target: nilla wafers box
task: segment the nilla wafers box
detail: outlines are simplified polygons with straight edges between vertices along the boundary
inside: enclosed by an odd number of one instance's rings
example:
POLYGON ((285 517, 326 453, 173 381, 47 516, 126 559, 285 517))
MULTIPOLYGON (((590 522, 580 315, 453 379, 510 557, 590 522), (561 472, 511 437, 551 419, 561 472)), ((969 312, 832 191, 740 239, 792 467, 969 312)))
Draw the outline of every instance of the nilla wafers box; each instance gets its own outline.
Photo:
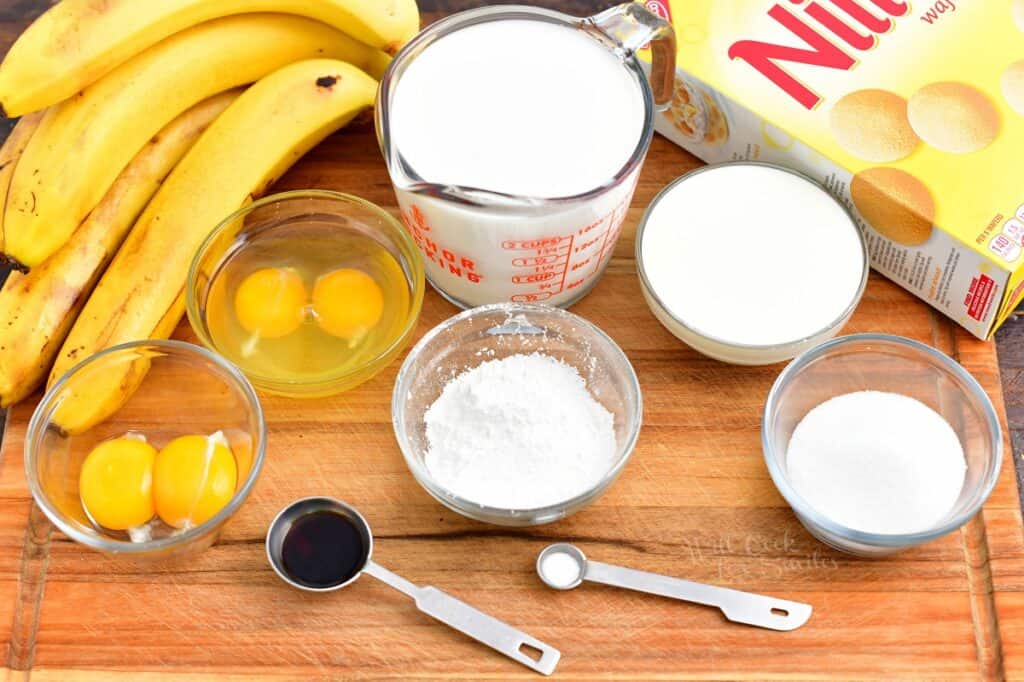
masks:
POLYGON ((849 207, 865 234, 874 268, 949 316, 979 338, 989 338, 1024 296, 1024 0, 728 0, 640 0, 648 9, 672 21, 679 44, 676 86, 672 106, 658 118, 657 131, 708 163, 751 159, 791 167, 821 182, 849 207))

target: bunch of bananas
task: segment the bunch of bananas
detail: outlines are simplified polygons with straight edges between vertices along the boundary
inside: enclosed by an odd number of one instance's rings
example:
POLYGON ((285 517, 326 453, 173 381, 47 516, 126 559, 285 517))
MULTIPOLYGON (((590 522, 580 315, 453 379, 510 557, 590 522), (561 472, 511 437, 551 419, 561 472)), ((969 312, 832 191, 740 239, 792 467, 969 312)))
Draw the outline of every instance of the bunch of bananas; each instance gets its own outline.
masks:
MULTIPOLYGON (((5 115, 22 117, 0 152, 0 252, 13 271, 0 290, 0 405, 7 406, 29 395, 48 378, 51 383, 84 357, 122 342, 170 336, 182 315, 185 278, 194 251, 217 222, 267 189, 303 153, 373 104, 379 80, 396 50, 413 36, 420 23, 414 0, 63 0, 39 18, 16 42, 0 66, 0 107, 5 115)), ((62 409, 69 432, 87 427, 117 409, 133 387, 133 378, 110 376, 108 385, 91 387, 89 395, 62 409)))

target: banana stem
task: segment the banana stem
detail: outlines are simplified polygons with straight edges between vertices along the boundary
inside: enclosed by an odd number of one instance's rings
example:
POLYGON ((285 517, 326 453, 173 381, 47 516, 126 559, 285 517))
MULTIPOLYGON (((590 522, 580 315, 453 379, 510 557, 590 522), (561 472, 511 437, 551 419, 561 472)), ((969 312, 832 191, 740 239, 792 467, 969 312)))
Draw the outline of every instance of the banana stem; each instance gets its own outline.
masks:
POLYGON ((23 274, 28 274, 30 268, 22 263, 17 259, 5 254, 0 254, 0 268, 6 268, 6 269, 19 272, 23 274))

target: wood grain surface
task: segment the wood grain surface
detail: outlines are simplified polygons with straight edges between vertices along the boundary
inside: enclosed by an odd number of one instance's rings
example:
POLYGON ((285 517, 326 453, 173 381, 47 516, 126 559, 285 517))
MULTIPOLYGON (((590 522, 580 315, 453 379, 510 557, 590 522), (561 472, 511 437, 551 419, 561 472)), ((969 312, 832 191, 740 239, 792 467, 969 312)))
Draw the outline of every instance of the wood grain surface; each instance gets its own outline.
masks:
MULTIPOLYGON (((659 137, 655 139, 629 217, 605 278, 573 311, 599 325, 622 346, 638 372, 645 400, 644 426, 634 457, 617 483, 590 508, 560 523, 532 529, 500 529, 473 522, 441 508, 408 474, 391 431, 389 402, 397 364, 354 392, 321 401, 264 400, 270 434, 266 466, 254 492, 213 548, 190 562, 139 564, 87 551, 53 530, 31 501, 22 470, 22 445, 31 402, 11 411, 0 452, 0 680, 94 680, 539 679, 536 675, 429 620, 404 597, 367 577, 336 594, 310 595, 289 589, 275 577, 264 559, 263 540, 268 522, 284 504, 306 494, 336 495, 359 507, 374 528, 375 560, 418 584, 433 584, 561 649, 563 657, 556 679, 715 680, 1024 679, 1024 539, 1017 487, 1008 455, 998 486, 983 512, 958 533, 886 560, 859 560, 830 550, 804 532, 768 478, 760 448, 759 423, 763 401, 780 367, 737 368, 703 358, 660 328, 641 300, 632 257, 635 227, 643 208, 666 183, 699 162, 659 137), (596 586, 559 594, 543 588, 532 569, 537 552, 549 542, 573 540, 596 559, 811 603, 816 612, 806 627, 791 633, 768 632, 727 623, 717 611, 596 586)), ((958 359, 981 383, 1004 414, 995 345, 976 341, 901 289, 874 275, 862 304, 847 330, 897 333, 934 345, 958 359)), ((279 190, 318 187, 354 193, 395 211, 394 197, 370 127, 348 129, 326 140, 276 185, 279 190)), ((419 334, 457 311, 431 291, 425 303, 419 334)), ((0 37, 16 35, 16 8, 29 12, 43 4, 25 0, 0 9, 0 37)), ((437 1, 440 10, 475 4, 437 1)), ((175 337, 195 340, 184 324, 175 337)), ((174 406, 154 406, 155 419, 174 406)))

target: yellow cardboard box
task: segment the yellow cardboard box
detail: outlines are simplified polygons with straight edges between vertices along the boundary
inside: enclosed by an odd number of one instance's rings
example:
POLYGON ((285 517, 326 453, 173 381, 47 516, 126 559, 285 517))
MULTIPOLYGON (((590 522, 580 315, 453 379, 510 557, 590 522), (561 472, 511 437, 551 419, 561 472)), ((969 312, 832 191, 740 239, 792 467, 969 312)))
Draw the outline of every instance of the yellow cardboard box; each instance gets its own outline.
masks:
POLYGON ((792 167, 820 181, 847 204, 865 232, 874 268, 934 306, 980 338, 989 338, 1024 296, 1024 0, 742 0, 637 0, 674 24, 679 44, 676 90, 672 107, 659 117, 656 130, 705 161, 756 160, 792 167))

